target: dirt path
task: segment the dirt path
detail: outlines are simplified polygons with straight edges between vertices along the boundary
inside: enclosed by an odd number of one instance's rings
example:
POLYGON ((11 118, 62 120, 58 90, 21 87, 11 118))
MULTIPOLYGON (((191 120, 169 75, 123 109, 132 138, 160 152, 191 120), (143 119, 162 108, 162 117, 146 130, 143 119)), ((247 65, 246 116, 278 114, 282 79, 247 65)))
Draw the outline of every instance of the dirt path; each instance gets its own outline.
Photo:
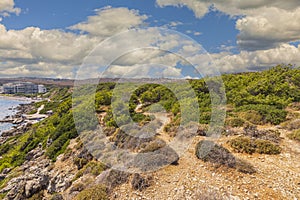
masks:
POLYGON ((169 117, 167 112, 147 112, 143 112, 142 108, 143 106, 143 104, 139 101, 140 102, 135 109, 135 112, 139 113, 143 113, 145 115, 151 116, 151 115, 155 117, 155 120, 159 121, 162 125, 156 131, 158 139, 159 138, 163 140, 167 143, 169 143, 170 142, 172 138, 164 131, 164 127, 171 122, 171 121, 170 117, 169 117))
POLYGON ((45 105, 44 104, 40 106, 37 110, 36 114, 40 114, 40 111, 44 109, 45 105))

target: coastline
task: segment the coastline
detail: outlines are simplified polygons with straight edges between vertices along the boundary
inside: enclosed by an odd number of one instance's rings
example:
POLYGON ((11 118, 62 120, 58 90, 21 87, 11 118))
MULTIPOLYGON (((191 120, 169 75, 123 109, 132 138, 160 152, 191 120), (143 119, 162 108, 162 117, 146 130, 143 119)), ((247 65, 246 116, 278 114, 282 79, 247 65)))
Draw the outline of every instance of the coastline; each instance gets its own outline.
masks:
POLYGON ((20 96, 15 96, 3 94, 0 94, 0 99, 16 100, 19 101, 25 101, 29 103, 33 102, 37 102, 45 100, 45 99, 38 98, 36 99, 30 97, 20 96))
POLYGON ((0 119, 1 121, 0 123, 7 123, 12 125, 10 129, 5 129, 0 131, 0 136, 1 138, 5 137, 9 137, 14 135, 17 134, 21 134, 25 131, 23 129, 27 127, 27 124, 25 127, 23 123, 22 124, 23 121, 21 116, 26 113, 33 109, 32 107, 33 103, 44 100, 42 99, 33 99, 28 97, 22 96, 18 96, 6 95, 0 94, 0 100, 14 101, 18 101, 18 105, 11 107, 7 107, 10 109, 15 110, 15 112, 12 112, 11 115, 7 115, 6 117, 0 119))

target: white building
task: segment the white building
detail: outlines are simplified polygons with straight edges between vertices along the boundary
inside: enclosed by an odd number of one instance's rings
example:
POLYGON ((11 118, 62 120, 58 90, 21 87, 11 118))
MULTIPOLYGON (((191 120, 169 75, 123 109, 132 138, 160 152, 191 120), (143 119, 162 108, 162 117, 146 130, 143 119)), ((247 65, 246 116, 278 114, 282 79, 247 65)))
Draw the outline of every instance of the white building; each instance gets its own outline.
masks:
POLYGON ((43 85, 38 85, 38 93, 42 93, 42 94, 47 92, 47 90, 45 86, 43 85))
POLYGON ((45 93, 47 92, 46 88, 42 85, 38 85, 30 82, 14 82, 12 83, 8 83, 3 85, 3 93, 8 94, 18 94, 16 93, 25 94, 30 94, 45 93))

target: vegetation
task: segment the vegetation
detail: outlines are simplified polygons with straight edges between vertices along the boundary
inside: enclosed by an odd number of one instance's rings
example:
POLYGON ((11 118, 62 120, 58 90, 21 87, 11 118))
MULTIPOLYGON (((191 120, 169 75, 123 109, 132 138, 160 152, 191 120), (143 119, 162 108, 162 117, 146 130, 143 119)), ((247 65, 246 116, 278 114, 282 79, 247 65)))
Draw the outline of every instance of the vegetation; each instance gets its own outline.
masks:
POLYGON ((277 145, 271 142, 266 140, 256 139, 252 139, 248 137, 242 136, 243 137, 238 137, 229 141, 229 145, 234 149, 234 151, 241 153, 246 153, 250 154, 254 153, 265 154, 280 154, 281 150, 281 148, 277 145))
POLYGON ((226 125, 232 127, 242 127, 244 125, 245 121, 243 119, 236 117, 230 117, 226 119, 226 125))
POLYGON ((96 185, 90 188, 86 189, 85 189, 78 194, 75 198, 75 200, 107 200, 108 198, 106 191, 106 188, 102 185, 96 185))
POLYGON ((101 172, 105 170, 105 165, 100 162, 94 161, 90 161, 92 162, 89 162, 81 169, 79 171, 76 175, 74 179, 75 180, 79 178, 85 174, 89 174, 87 173, 94 175, 94 176, 98 176, 101 172))
MULTIPOLYGON (((118 147, 134 150, 140 150, 144 152, 154 151, 166 145, 160 141, 153 141, 146 139, 137 141, 134 137, 130 137, 119 131, 120 126, 126 125, 131 119, 140 124, 148 124, 152 117, 134 111, 138 105, 143 104, 143 111, 152 110, 157 111, 162 109, 171 114, 171 122, 163 128, 170 136, 174 136, 180 124, 189 122, 198 118, 200 124, 209 124, 211 119, 211 94, 204 79, 199 80, 188 80, 195 94, 195 99, 183 84, 172 83, 163 85, 155 84, 147 84, 141 85, 131 94, 129 102, 125 103, 120 99, 115 101, 112 106, 112 99, 116 83, 102 83, 97 86, 94 102, 90 102, 88 97, 72 99, 71 87, 51 87, 49 92, 45 95, 51 100, 36 103, 32 113, 44 103, 45 107, 40 113, 45 113, 50 110, 54 111, 52 115, 41 122, 33 125, 23 134, 10 137, 0 146, 0 173, 6 168, 14 168, 21 165, 26 159, 26 154, 41 144, 49 158, 55 161, 58 155, 65 152, 70 141, 78 136, 78 131, 92 130, 98 125, 99 115, 105 113, 102 123, 109 127, 108 134, 112 135, 112 140, 118 147), (200 113, 194 112, 193 106, 196 102, 199 106, 200 113), (75 126, 74 116, 79 113, 78 117, 75 126), (114 106, 118 116, 113 111, 114 106), (89 114, 95 110, 95 115, 89 114)), ((258 125, 271 124, 276 125, 284 122, 284 128, 295 131, 288 137, 300 141, 299 120, 284 121, 289 120, 285 107, 289 106, 296 109, 300 108, 300 69, 289 66, 277 66, 271 69, 261 72, 222 75, 229 107, 226 125, 232 127, 241 127, 247 124, 258 125)), ((236 152, 271 154, 279 154, 282 149, 278 146, 279 140, 278 132, 261 132, 245 130, 244 136, 230 140, 229 144, 236 152)), ((239 163, 228 151, 223 148, 217 146, 212 150, 218 154, 207 157, 196 150, 198 158, 211 162, 224 165, 238 169, 239 163)), ((82 166, 81 173, 89 171, 95 175, 104 169, 92 162, 86 161, 82 166)), ((88 92, 91 86, 86 85, 79 92, 89 95, 88 92)), ((92 195, 93 189, 83 191, 78 196, 79 200, 82 194, 92 195)), ((198 143, 197 150, 202 145, 198 143)), ((246 168, 241 166, 241 171, 246 168)))

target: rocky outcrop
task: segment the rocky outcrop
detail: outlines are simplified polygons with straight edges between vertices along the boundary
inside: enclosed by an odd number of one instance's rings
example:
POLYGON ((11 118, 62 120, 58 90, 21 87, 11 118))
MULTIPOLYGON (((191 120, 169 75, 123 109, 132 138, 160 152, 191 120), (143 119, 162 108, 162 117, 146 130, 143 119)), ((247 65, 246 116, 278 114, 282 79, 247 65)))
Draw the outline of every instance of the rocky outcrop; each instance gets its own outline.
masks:
POLYGON ((71 186, 74 176, 65 172, 61 172, 57 171, 56 173, 51 175, 52 177, 47 188, 47 191, 52 194, 55 193, 62 192, 64 191, 71 186))
POLYGON ((32 124, 30 123, 25 123, 17 127, 7 131, 5 131, 0 135, 3 137, 9 137, 23 134, 24 133, 27 131, 28 131, 32 124))
POLYGON ((38 148, 28 153, 30 155, 35 155, 33 156, 29 156, 22 166, 19 169, 22 175, 11 179, 7 184, 0 192, 1 193, 7 193, 5 199, 12 200, 28 198, 42 190, 47 188, 49 182, 50 176, 48 170, 48 166, 50 165, 50 161, 42 156, 44 152, 39 148, 38 148))

